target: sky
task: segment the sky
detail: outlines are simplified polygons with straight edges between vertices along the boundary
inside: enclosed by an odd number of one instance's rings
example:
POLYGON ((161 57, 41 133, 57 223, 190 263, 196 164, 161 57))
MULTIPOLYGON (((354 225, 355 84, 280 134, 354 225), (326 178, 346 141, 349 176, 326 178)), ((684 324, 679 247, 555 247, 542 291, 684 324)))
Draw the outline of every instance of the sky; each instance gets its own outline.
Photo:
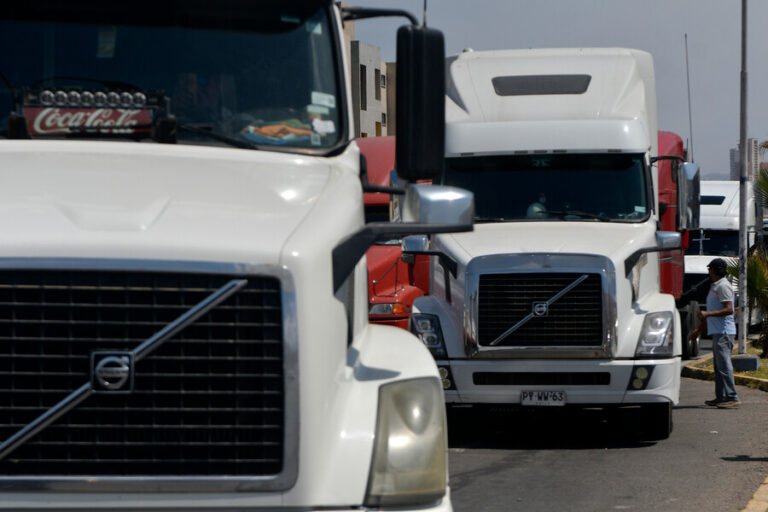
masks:
MULTIPOLYGON (((687 142, 693 133, 693 158, 701 167, 703 180, 729 179, 730 168, 729 149, 737 146, 740 135, 741 0, 427 0, 427 25, 444 31, 447 55, 459 53, 465 48, 484 50, 516 48, 595 47, 626 47, 649 51, 654 58, 657 85, 658 127, 678 134, 687 142), (685 33, 688 39, 692 129, 690 131, 686 74, 685 33)), ((747 10, 748 136, 768 141, 768 94, 761 93, 768 85, 768 32, 762 32, 761 21, 768 19, 768 0, 749 0, 747 10)), ((382 60, 395 61, 395 31, 406 20, 394 18, 357 21, 355 25, 355 38, 382 48, 382 60)), ((351 5, 406 9, 422 20, 424 0, 345 0, 351 5)))

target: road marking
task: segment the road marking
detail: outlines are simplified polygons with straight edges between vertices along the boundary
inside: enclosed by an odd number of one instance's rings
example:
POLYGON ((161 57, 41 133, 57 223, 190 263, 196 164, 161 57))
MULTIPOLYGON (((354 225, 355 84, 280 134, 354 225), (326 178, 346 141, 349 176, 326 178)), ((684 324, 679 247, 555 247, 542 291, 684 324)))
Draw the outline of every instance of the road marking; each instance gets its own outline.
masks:
POLYGON ((768 511, 768 477, 761 485, 755 493, 753 497, 747 505, 741 512, 764 512, 768 511))

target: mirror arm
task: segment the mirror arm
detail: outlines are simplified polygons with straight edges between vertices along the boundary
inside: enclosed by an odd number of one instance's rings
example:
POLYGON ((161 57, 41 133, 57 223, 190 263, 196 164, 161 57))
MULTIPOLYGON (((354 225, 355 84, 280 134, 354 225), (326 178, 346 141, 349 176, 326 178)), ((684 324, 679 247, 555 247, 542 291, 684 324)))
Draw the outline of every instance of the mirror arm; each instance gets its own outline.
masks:
POLYGON ((378 17, 405 17, 415 26, 419 25, 418 20, 412 14, 405 10, 395 9, 367 8, 350 6, 340 6, 343 21, 357 20, 378 17))
POLYGON ((378 240, 384 240, 417 234, 447 233, 472 231, 472 224, 443 224, 374 222, 365 225, 360 230, 341 241, 332 251, 333 291, 336 293, 369 247, 378 240))
POLYGON ((370 184, 363 184, 363 192, 368 193, 384 193, 398 195, 405 195, 405 189, 403 188, 383 186, 370 184))
POLYGON ((650 162, 651 164, 655 163, 660 160, 676 160, 680 162, 685 162, 685 160, 681 157, 677 155, 662 155, 660 156, 652 157, 650 158, 650 162))
POLYGON ((403 254, 425 255, 430 256, 437 256, 442 267, 448 271, 455 279, 457 276, 458 266, 456 261, 442 251, 434 251, 427 250, 423 251, 403 251, 403 254))
POLYGON ((446 302, 451 305, 452 302, 451 295, 450 279, 449 274, 456 278, 457 276, 458 268, 457 261, 441 251, 431 251, 427 250, 425 251, 413 251, 403 252, 403 254, 425 255, 430 256, 437 256, 439 262, 443 269, 445 291, 446 297, 446 302))
POLYGON ((633 253, 625 259, 625 275, 628 277, 631 273, 632 269, 637 263, 641 256, 645 254, 655 252, 670 251, 679 250, 681 247, 673 248, 665 248, 656 246, 658 247, 648 247, 639 249, 633 253))

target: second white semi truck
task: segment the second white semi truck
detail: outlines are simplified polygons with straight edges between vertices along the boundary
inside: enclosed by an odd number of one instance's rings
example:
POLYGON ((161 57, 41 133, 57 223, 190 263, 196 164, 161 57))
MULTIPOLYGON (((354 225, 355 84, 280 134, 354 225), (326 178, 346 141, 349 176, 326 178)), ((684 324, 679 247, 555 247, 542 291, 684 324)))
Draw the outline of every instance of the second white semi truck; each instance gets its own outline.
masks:
MULTIPOLYGON (((680 233, 661 230, 658 195, 656 98, 652 55, 635 49, 589 49, 510 50, 462 53, 449 64, 446 140, 447 161, 442 183, 470 189, 476 197, 476 225, 473 233, 434 236, 424 249, 443 255, 432 259, 431 295, 416 299, 410 325, 436 356, 449 405, 508 404, 530 406, 638 407, 649 438, 667 438, 672 428, 672 408, 679 400, 682 337, 674 296, 660 292, 659 251, 680 248, 680 233)), ((695 163, 676 166, 682 201, 692 196, 685 193, 689 178, 697 173, 695 163)), ((689 205, 679 203, 679 229, 687 228, 689 205)))

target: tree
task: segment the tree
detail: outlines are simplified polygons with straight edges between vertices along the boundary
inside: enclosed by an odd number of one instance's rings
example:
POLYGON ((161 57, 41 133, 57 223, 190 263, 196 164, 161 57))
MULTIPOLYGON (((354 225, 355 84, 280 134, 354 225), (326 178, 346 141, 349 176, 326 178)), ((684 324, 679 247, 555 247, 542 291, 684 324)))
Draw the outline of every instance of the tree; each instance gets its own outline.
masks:
MULTIPOLYGON (((761 358, 768 358, 768 250, 763 247, 752 247, 749 252, 747 262, 746 284, 747 302, 748 310, 756 309, 761 313, 762 321, 760 336, 755 345, 762 348, 761 358)), ((768 170, 760 169, 755 181, 754 191, 756 198, 764 207, 768 207, 768 170)), ((728 273, 738 282, 738 266, 736 260, 730 260, 728 267, 728 273)), ((764 142, 761 146, 767 146, 768 142, 764 142)), ((761 229, 761 224, 756 228, 761 229)))
MULTIPOLYGON (((742 287, 739 282, 739 289, 746 289, 748 311, 755 309, 761 312, 762 319, 761 330, 759 338, 754 344, 762 349, 761 358, 768 358, 768 251, 762 248, 755 248, 748 256, 747 263, 746 286, 742 287)), ((738 283, 738 265, 736 259, 729 261, 728 272, 738 283)))

